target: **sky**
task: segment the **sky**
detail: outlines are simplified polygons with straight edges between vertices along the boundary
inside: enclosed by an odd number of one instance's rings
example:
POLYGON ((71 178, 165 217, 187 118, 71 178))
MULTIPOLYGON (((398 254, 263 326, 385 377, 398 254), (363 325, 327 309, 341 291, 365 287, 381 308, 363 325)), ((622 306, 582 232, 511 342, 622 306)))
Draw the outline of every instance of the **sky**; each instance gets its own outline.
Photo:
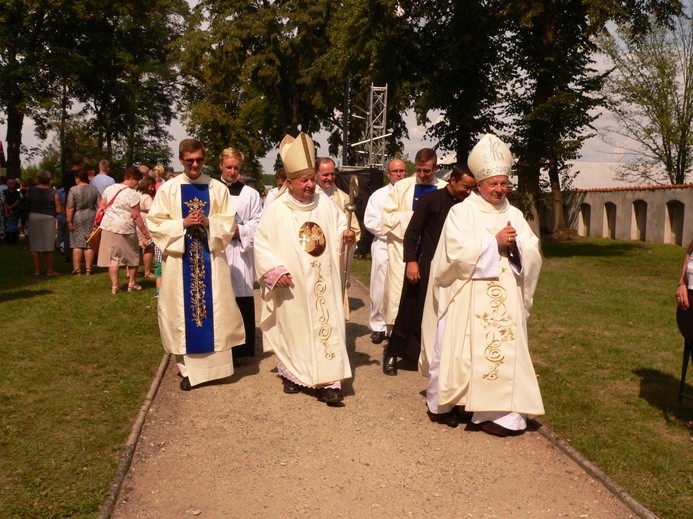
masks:
MULTIPOLYGON (((597 137, 588 140, 582 148, 580 160, 591 162, 619 162, 623 155, 623 151, 604 142, 597 137)), ((435 143, 425 138, 425 127, 417 125, 413 113, 407 113, 405 119, 409 126, 409 138, 403 140, 405 156, 412 160, 418 150, 423 147, 432 147, 435 143)), ((178 120, 174 120, 168 129, 173 137, 170 143, 175 170, 181 169, 176 160, 178 142, 188 136, 186 130, 178 120)), ((26 118, 23 130, 23 144, 29 148, 44 147, 51 143, 52 136, 45 142, 38 140, 34 134, 34 125, 32 120, 26 118)), ((272 174, 277 151, 273 151, 260 161, 266 174, 272 174)), ((318 154, 328 149, 326 131, 312 136, 319 145, 318 154)), ((447 163, 456 161, 454 153, 440 153, 438 162, 447 163)), ((5 139, 7 130, 6 124, 2 123, 0 127, 0 134, 5 151, 7 149, 7 143, 5 139)), ((23 166, 38 162, 38 158, 32 160, 27 154, 23 154, 22 159, 23 166)), ((337 157, 337 162, 340 163, 341 157, 337 157)))

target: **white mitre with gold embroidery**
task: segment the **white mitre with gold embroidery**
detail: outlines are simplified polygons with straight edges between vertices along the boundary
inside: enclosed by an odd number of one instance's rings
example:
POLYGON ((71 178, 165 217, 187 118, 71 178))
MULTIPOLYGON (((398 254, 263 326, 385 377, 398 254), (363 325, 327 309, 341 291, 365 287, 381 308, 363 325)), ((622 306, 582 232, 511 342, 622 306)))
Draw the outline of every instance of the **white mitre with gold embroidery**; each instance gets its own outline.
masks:
POLYGON ((302 132, 295 138, 287 134, 281 142, 279 148, 280 156, 288 179, 297 179, 308 173, 315 173, 315 153, 314 144, 311 138, 302 132))
POLYGON ((511 171, 513 159, 509 147, 495 135, 489 134, 485 134, 473 148, 468 158, 468 167, 474 175, 475 180, 480 181, 495 176, 509 176, 511 171))

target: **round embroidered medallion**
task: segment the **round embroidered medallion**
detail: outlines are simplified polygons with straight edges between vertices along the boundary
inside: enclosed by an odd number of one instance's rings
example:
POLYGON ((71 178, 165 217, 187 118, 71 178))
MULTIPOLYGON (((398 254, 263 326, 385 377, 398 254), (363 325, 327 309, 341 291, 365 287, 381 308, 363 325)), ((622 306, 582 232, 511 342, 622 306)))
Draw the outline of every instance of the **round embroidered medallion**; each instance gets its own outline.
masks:
POLYGON ((309 254, 316 257, 320 256, 324 251, 326 247, 326 242, 324 233, 318 224, 313 222, 306 222, 301 227, 299 231, 299 245, 309 254))

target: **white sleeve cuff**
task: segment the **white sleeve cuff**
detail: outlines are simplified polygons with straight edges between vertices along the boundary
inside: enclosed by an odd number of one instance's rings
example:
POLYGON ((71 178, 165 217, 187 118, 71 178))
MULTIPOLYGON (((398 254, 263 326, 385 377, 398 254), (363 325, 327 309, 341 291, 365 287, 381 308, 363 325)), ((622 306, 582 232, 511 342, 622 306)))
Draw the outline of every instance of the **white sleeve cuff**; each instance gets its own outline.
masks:
POLYGON ((495 237, 486 237, 482 243, 482 252, 477 263, 471 279, 479 279, 498 278, 500 274, 499 262, 500 256, 498 250, 498 246, 495 237))

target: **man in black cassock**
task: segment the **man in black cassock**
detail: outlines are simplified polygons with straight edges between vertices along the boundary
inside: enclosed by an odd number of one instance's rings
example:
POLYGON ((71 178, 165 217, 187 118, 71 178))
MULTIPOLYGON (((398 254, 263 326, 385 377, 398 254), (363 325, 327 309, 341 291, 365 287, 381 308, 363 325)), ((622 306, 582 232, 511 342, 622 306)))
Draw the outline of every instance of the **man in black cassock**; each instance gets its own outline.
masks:
POLYGON ((429 277, 429 270, 446 217, 452 206, 466 198, 475 185, 474 177, 466 165, 456 165, 453 169, 447 186, 422 196, 418 201, 404 236, 404 247, 403 254, 406 270, 398 312, 384 356, 383 371, 386 375, 397 376, 397 357, 404 358, 415 363, 419 356, 421 345, 421 324, 425 299, 429 277))

